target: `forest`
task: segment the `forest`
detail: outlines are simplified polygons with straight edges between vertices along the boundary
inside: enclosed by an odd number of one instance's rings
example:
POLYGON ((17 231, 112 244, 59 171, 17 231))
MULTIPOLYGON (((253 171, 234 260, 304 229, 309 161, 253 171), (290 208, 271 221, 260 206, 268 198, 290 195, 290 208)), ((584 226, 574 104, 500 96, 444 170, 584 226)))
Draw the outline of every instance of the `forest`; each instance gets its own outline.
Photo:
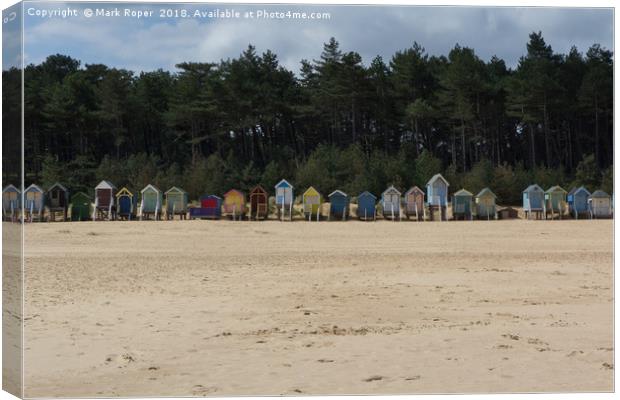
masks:
MULTIPOLYGON (((574 46, 568 54, 558 54, 546 43, 541 32, 533 32, 515 69, 496 56, 485 62, 471 48, 455 45, 448 55, 431 56, 416 42, 385 60, 378 56, 365 64, 358 52, 342 49, 335 37, 328 40, 312 60, 300 60, 300 71, 290 71, 279 64, 277 55, 270 51, 259 54, 251 44, 236 58, 212 62, 185 62, 177 65, 177 71, 134 72, 98 64, 84 64, 68 55, 51 55, 39 65, 28 65, 24 71, 24 94, 25 182, 48 186, 59 180, 73 191, 91 192, 101 178, 137 191, 150 182, 165 190, 174 185, 185 189, 193 200, 205 193, 221 194, 232 187, 246 190, 259 182, 268 189, 284 177, 300 189, 313 185, 325 195, 337 188, 354 195, 366 189, 378 195, 391 183, 404 190, 413 184, 423 187, 428 178, 439 171, 449 180, 451 192, 464 187, 473 192, 490 185, 502 203, 517 204, 525 186, 534 182, 544 187, 581 185, 613 191, 613 53, 595 43, 583 54, 574 46)), ((19 148, 19 107, 14 96, 21 84, 21 70, 3 70, 5 108, 3 112, 4 176, 5 185, 17 178, 18 153, 9 150, 19 148)))

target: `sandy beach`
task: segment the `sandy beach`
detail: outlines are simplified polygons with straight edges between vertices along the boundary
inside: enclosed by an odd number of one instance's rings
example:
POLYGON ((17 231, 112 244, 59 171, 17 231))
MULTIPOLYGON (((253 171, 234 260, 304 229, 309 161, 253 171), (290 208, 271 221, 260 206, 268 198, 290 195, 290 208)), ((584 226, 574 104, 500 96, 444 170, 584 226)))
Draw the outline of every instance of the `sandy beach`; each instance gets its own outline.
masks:
POLYGON ((43 223, 26 225, 25 318, 25 396, 183 396, 349 394, 408 394, 431 393, 613 391, 613 221, 516 221, 466 222, 256 222, 200 221, 43 223))

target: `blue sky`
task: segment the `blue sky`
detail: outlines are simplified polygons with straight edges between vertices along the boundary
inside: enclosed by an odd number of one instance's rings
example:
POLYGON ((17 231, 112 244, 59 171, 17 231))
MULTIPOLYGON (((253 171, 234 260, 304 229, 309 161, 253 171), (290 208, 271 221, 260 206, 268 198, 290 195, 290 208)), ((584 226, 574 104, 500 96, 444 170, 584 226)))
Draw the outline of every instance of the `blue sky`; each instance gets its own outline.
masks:
POLYGON ((228 4, 189 5, 156 3, 152 5, 124 3, 24 3, 25 17, 25 63, 39 63, 51 54, 60 53, 79 59, 84 64, 99 63, 135 71, 148 71, 160 68, 174 70, 174 65, 184 61, 214 62, 239 55, 251 42, 261 52, 270 49, 276 53, 284 66, 298 73, 300 59, 318 59, 324 42, 335 36, 344 51, 354 50, 361 54, 367 66, 375 55, 382 55, 386 61, 398 50, 407 48, 416 40, 432 55, 447 54, 456 43, 473 48, 482 59, 487 60, 494 55, 504 59, 509 66, 515 66, 525 51, 529 33, 540 30, 556 52, 566 53, 573 44, 584 53, 594 42, 613 50, 613 13, 611 9, 555 8, 531 8, 366 6, 276 5, 267 6, 228 4), (189 12, 233 9, 241 13, 261 10, 282 11, 328 12, 332 18, 321 20, 285 20, 174 18, 159 18, 159 9, 185 10, 189 12), (127 17, 84 17, 85 8, 153 11, 153 17, 139 19, 127 17), (54 12, 68 8, 77 10, 78 16, 69 18, 29 16, 28 9, 54 12))

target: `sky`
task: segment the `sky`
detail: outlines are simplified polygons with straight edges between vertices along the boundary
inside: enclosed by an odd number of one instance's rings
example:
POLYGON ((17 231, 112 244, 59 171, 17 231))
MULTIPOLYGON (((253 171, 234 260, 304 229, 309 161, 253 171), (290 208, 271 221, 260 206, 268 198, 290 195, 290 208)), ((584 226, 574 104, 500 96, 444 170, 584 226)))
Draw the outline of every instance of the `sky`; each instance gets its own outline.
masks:
POLYGON ((556 52, 567 53, 574 44, 583 54, 595 42, 613 51, 613 11, 609 9, 561 8, 370 6, 281 5, 195 4, 69 3, 26 2, 24 6, 24 57, 26 63, 41 63, 48 55, 58 53, 71 56, 87 64, 100 63, 139 72, 160 69, 175 71, 175 65, 185 61, 214 62, 238 56, 251 42, 260 54, 269 49, 277 54, 281 64, 298 74, 301 59, 319 59, 323 44, 333 36, 338 40, 343 51, 356 51, 361 54, 365 66, 378 54, 387 62, 396 51, 410 47, 415 41, 422 45, 430 55, 447 55, 456 44, 473 48, 478 56, 486 61, 495 55, 505 60, 509 67, 516 67, 519 59, 525 52, 529 33, 542 30, 544 38, 556 52), (265 19, 257 15, 262 11, 330 13, 328 19, 265 19), (239 18, 213 18, 203 14, 217 9, 238 12, 239 18), (111 11, 118 8, 122 16, 96 16, 96 10, 111 11), (135 13, 125 16, 125 8, 135 13), (136 18, 136 12, 143 12, 143 17, 136 18))

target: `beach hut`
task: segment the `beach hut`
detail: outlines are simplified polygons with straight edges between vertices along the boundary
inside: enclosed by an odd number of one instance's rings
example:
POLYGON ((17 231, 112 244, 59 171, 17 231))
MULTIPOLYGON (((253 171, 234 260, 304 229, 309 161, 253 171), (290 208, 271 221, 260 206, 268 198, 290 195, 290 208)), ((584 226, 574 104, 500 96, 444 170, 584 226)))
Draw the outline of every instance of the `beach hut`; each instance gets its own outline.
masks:
POLYGON ((338 219, 346 220, 349 216, 349 206, 350 200, 348 195, 342 191, 339 190, 335 190, 328 196, 330 204, 329 213, 329 219, 333 218, 338 219))
POLYGON ((135 217, 136 200, 134 195, 128 188, 124 187, 116 193, 116 216, 125 219, 130 220, 135 217))
POLYGON ((222 200, 219 196, 213 195, 205 195, 200 198, 200 207, 190 208, 190 219, 196 219, 194 218, 205 219, 221 219, 221 210, 222 200))
POLYGON ((536 219, 542 218, 544 210, 544 192, 542 188, 536 184, 532 184, 525 189, 522 193, 523 199, 523 210, 527 219, 531 219, 533 217, 536 219))
POLYGON ((503 220, 508 219, 514 219, 518 218, 518 211, 515 209, 511 207, 504 207, 498 211, 498 218, 503 220))
POLYGON ((376 202, 377 198, 371 192, 365 191, 357 196, 357 215, 360 220, 368 221, 376 219, 376 202))
POLYGON ((590 212, 593 218, 611 218, 613 211, 612 204, 612 199, 610 195, 605 192, 601 190, 597 190, 591 194, 588 201, 589 205, 590 212))
POLYGON ((44 204, 45 206, 44 192, 38 185, 32 184, 24 191, 24 212, 27 218, 31 221, 35 219, 41 221, 44 216, 44 204))
POLYGON ((316 218, 317 222, 320 218, 320 215, 322 199, 321 195, 315 188, 311 186, 303 193, 302 197, 302 201, 304 216, 309 220, 316 218))
POLYGON ((224 213, 233 219, 237 219, 241 220, 244 218, 246 211, 246 198, 244 193, 236 189, 232 189, 224 194, 224 198, 223 203, 224 213))
POLYGON ((571 189, 567 196, 567 201, 570 215, 577 219, 582 215, 588 215, 589 211, 588 200, 591 194, 585 187, 581 186, 582 187, 571 189))
POLYGON ((465 189, 462 189, 454 193, 452 203, 452 211, 453 219, 455 220, 459 219, 468 220, 472 219, 472 210, 473 194, 465 189))
POLYGON ((477 194, 475 198, 476 208, 476 214, 478 219, 496 219, 496 195, 488 188, 484 188, 477 194))
POLYGON ((269 211, 268 202, 268 195, 265 189, 261 186, 257 184, 250 192, 250 219, 266 219, 268 215, 269 211))
POLYGON ((294 198, 293 195, 293 186, 289 182, 284 179, 282 179, 279 183, 275 185, 275 190, 276 194, 275 199, 275 204, 277 209, 278 217, 281 221, 287 215, 292 220, 293 202, 294 198))
POLYGON ((434 220, 434 211, 437 210, 440 212, 440 219, 445 221, 448 202, 448 196, 449 182, 440 174, 435 174, 427 183, 427 202, 429 209, 430 219, 434 220))
POLYGON ((425 194, 423 190, 416 186, 414 186, 407 191, 404 196, 404 212, 408 220, 412 216, 413 216, 420 221, 424 220, 424 216, 425 212, 424 207, 424 200, 425 194))
POLYGON ((112 220, 115 218, 115 196, 117 189, 110 181, 102 180, 95 188, 95 205, 93 211, 93 220, 101 220, 105 219, 112 220))
POLYGON ((574 195, 575 191, 579 188, 575 187, 573 187, 568 191, 567 196, 567 203, 569 212, 572 216, 573 212, 573 207, 572 209, 574 195))
POLYGON ((400 212, 401 192, 397 190, 394 186, 389 186, 382 194, 381 199, 381 203, 383 215, 383 218, 400 219, 400 212))
POLYGON ((153 185, 149 183, 146 187, 141 190, 140 215, 140 219, 148 219, 151 215, 155 220, 160 220, 163 207, 163 192, 153 185))
POLYGON ((182 189, 174 186, 164 193, 165 197, 165 211, 166 219, 174 219, 174 215, 179 215, 180 219, 186 219, 187 212, 189 200, 188 194, 182 189))
POLYGON ((21 192, 14 185, 10 184, 3 189, 2 205, 3 213, 3 218, 7 220, 16 220, 19 214, 20 210, 20 204, 21 192))
POLYGON ((62 215, 64 221, 68 220, 67 219, 67 213, 70 200, 69 194, 69 190, 64 186, 58 182, 50 187, 46 193, 46 198, 45 203, 49 211, 49 218, 52 222, 56 220, 56 214, 59 213, 62 215))
POLYGON ((566 198, 567 192, 561 187, 556 185, 548 189, 545 193, 545 218, 550 214, 552 219, 557 216, 561 219, 566 207, 566 198))
POLYGON ((70 202, 69 209, 69 213, 71 221, 83 221, 90 220, 91 216, 91 208, 92 198, 83 192, 77 192, 71 197, 70 202))

